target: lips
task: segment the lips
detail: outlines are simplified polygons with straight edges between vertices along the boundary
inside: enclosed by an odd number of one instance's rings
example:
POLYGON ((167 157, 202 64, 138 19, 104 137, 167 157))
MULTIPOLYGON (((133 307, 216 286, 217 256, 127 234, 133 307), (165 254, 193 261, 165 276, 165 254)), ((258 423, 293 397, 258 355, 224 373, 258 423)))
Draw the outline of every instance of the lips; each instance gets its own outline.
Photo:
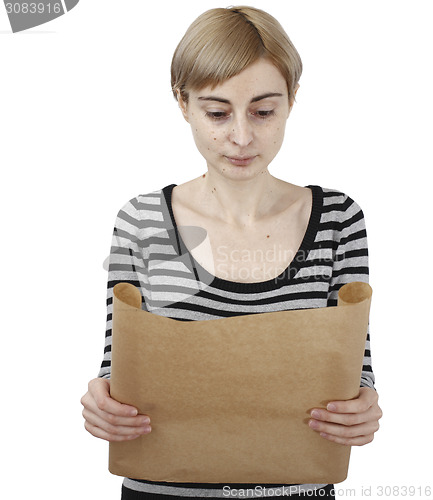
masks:
POLYGON ((225 156, 225 157, 228 161, 234 165, 239 166, 246 166, 252 163, 256 156, 235 156, 231 157, 229 156, 225 156))

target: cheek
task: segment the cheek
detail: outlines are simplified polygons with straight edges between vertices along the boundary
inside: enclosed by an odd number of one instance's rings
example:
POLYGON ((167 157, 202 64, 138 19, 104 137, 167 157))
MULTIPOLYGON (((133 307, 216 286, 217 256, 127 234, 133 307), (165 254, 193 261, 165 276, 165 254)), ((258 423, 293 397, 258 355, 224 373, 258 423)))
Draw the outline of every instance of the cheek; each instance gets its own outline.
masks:
POLYGON ((260 131, 256 135, 256 140, 257 148, 261 153, 262 156, 268 160, 266 161, 271 161, 278 153, 281 148, 284 138, 284 131, 285 129, 284 124, 279 123, 277 124, 269 124, 265 127, 262 127, 260 131))
POLYGON ((215 148, 220 144, 223 137, 223 132, 216 127, 211 125, 200 123, 192 123, 191 126, 195 142, 199 149, 207 151, 211 151, 215 148))
POLYGON ((273 127, 272 128, 269 132, 268 139, 268 143, 271 147, 276 148, 280 148, 284 139, 285 127, 285 122, 281 122, 273 127))

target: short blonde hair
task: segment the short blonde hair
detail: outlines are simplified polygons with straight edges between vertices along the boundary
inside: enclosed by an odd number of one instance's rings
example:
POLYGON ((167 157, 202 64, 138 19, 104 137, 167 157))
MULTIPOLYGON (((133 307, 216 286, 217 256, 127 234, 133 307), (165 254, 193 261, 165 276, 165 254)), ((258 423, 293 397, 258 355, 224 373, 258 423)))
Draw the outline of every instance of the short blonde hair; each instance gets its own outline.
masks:
POLYGON ((199 90, 209 85, 213 88, 239 73, 260 58, 267 58, 279 69, 286 81, 290 101, 294 100, 296 87, 302 72, 302 61, 296 49, 280 24, 274 17, 260 9, 246 6, 210 9, 202 14, 191 24, 174 52, 171 68, 171 83, 174 96, 177 100, 178 90, 183 100, 188 103, 188 90, 199 90))

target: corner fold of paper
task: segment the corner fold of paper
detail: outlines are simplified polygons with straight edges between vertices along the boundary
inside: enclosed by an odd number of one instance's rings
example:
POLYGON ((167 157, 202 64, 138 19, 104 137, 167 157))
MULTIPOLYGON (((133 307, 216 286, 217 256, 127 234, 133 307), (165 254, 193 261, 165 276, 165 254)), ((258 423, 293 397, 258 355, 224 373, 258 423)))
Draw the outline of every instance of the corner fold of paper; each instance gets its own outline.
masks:
POLYGON ((130 283, 124 282, 120 282, 114 286, 113 291, 113 296, 119 301, 134 308, 141 309, 142 298, 139 289, 130 283))
POLYGON ((343 285, 339 291, 338 296, 338 306, 342 306, 359 304, 365 301, 371 300, 372 294, 372 290, 371 286, 367 283, 363 282, 351 282, 343 285))

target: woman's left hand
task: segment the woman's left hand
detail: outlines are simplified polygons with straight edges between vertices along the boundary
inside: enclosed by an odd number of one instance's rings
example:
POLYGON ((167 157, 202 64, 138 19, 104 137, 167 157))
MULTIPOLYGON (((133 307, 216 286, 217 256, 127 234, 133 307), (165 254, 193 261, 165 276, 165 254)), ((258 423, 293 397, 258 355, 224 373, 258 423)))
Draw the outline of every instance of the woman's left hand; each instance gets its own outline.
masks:
POLYGON ((364 445, 373 441, 374 434, 379 428, 379 419, 382 418, 382 411, 378 404, 378 393, 373 389, 361 386, 358 398, 346 401, 337 401, 328 403, 327 409, 319 408, 312 410, 310 414, 312 418, 309 422, 309 426, 316 431, 323 437, 329 440, 343 445, 358 446, 364 445))

